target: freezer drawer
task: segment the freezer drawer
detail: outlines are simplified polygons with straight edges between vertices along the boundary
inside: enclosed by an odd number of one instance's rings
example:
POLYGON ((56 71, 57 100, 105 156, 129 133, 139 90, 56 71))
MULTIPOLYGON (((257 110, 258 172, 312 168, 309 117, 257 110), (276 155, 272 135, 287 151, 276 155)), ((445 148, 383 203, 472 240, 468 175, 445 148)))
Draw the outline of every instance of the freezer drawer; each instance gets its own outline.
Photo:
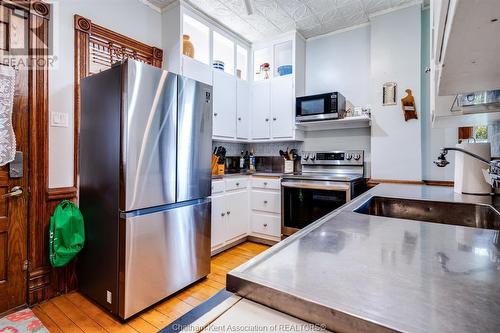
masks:
POLYGON ((126 218, 120 221, 125 224, 125 249, 124 272, 120 275, 125 277, 121 287, 123 297, 120 301, 120 316, 125 319, 209 274, 210 268, 211 203, 209 200, 194 204, 144 215, 126 218))

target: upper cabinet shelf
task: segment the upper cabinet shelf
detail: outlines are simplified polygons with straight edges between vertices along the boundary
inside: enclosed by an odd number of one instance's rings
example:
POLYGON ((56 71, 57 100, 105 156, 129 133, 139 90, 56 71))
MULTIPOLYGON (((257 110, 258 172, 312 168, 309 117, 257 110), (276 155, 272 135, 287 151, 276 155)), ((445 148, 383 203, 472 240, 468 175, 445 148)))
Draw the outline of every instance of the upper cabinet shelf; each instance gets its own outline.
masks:
POLYGON ((181 2, 169 7, 162 14, 162 20, 168 22, 168 28, 163 31, 163 41, 165 58, 164 62, 167 70, 184 75, 212 85, 212 71, 221 71, 240 79, 245 80, 249 78, 249 56, 250 44, 233 33, 223 28, 185 3, 181 2))

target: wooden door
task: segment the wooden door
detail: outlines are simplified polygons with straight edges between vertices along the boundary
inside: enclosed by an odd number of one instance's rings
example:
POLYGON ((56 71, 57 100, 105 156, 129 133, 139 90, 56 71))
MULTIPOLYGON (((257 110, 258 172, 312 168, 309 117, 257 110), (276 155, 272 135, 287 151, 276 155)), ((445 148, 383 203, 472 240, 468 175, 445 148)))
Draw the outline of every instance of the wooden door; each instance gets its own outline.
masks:
MULTIPOLYGON (((14 100, 12 119, 16 140, 17 151, 22 153, 22 157, 25 162, 19 177, 11 177, 8 164, 0 168, 0 314, 26 303, 27 281, 27 235, 28 197, 26 191, 28 187, 28 170, 27 166, 29 147, 29 136, 28 81, 28 69, 20 66, 16 71, 15 95, 14 100), (18 194, 12 192, 14 187, 18 187, 25 192, 18 194), (12 196, 6 197, 11 192, 12 196)), ((0 44, 0 54, 3 58, 7 55, 22 55, 27 54, 28 42, 28 17, 27 12, 18 10, 14 11, 0 4, 0 23, 6 30, 1 31, 0 44)), ((1 83, 0 90, 5 86, 1 83)))

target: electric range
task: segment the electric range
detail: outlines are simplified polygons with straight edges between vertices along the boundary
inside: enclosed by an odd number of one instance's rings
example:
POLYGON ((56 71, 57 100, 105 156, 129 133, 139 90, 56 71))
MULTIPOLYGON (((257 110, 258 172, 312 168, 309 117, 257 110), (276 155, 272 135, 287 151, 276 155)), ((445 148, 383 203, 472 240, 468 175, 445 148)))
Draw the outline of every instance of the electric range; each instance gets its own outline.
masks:
POLYGON ((281 184, 281 209, 282 235, 286 237, 303 228, 348 202, 366 190, 366 182, 364 178, 364 150, 350 150, 349 151, 303 152, 301 159, 302 171, 284 175, 281 184))

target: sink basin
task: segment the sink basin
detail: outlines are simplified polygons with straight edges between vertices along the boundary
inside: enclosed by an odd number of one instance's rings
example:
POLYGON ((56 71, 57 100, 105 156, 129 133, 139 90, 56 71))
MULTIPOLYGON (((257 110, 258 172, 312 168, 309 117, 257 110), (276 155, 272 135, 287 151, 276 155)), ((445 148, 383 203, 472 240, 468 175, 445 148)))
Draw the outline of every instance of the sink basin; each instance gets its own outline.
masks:
POLYGON ((493 207, 486 205, 461 203, 429 201, 405 199, 380 197, 376 196, 370 199, 354 211, 354 212, 363 214, 386 217, 421 221, 478 228, 500 230, 500 215, 493 207))

